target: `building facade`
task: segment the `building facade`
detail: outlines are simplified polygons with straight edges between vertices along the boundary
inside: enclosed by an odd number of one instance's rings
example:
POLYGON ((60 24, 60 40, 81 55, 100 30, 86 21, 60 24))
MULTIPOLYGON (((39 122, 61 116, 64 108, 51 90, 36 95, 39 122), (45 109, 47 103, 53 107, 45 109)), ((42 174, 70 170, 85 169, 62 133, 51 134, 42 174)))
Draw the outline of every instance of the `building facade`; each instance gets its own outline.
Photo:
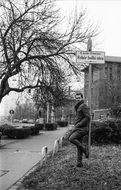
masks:
MULTIPOLYGON (((106 109, 118 104, 119 105, 121 105, 121 57, 105 56, 105 64, 98 64, 92 65, 92 79, 91 84, 92 82, 91 89, 92 111, 102 109, 106 109)), ((83 73, 84 71, 84 92, 85 102, 88 102, 88 95, 89 73, 89 65, 82 70, 83 73)))

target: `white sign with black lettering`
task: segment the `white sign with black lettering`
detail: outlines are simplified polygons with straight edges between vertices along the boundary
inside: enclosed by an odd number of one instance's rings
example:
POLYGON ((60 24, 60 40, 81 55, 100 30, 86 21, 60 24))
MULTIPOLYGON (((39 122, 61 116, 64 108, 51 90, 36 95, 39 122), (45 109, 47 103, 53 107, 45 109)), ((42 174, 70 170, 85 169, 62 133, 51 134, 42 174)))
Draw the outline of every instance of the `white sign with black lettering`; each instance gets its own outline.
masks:
POLYGON ((105 53, 104 52, 100 52, 96 51, 98 52, 94 51, 96 52, 90 51, 91 52, 85 51, 78 51, 76 55, 77 64, 78 63, 85 63, 100 64, 105 64, 105 53))

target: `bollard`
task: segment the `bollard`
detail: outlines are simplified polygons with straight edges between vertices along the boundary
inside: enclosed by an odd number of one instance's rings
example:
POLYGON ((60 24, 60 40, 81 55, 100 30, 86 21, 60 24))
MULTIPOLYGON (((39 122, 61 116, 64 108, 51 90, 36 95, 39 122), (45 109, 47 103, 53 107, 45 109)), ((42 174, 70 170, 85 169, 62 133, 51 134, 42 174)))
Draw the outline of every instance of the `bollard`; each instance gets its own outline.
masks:
POLYGON ((62 149, 64 137, 61 137, 59 141, 60 146, 62 149))
POLYGON ((57 139, 56 141, 55 139, 53 151, 53 156, 59 149, 59 140, 57 139))
POLYGON ((41 165, 42 165, 44 161, 46 163, 47 158, 47 154, 48 150, 47 146, 44 146, 42 149, 42 156, 41 165))

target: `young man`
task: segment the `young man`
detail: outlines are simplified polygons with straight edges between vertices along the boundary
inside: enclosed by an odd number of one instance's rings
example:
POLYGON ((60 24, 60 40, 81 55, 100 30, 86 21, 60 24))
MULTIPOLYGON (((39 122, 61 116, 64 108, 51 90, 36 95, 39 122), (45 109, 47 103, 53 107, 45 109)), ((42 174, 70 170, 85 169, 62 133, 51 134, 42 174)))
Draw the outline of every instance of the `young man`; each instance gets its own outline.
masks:
POLYGON ((83 152, 85 155, 87 159, 89 157, 89 153, 88 146, 84 147, 82 145, 82 141, 84 136, 88 134, 90 118, 91 118, 90 115, 89 107, 84 103, 83 97, 82 93, 78 93, 77 95, 76 93, 77 104, 75 106, 76 116, 74 128, 70 134, 69 137, 69 141, 75 145, 76 145, 77 149, 77 167, 81 167, 83 166, 82 162, 82 158, 83 152))

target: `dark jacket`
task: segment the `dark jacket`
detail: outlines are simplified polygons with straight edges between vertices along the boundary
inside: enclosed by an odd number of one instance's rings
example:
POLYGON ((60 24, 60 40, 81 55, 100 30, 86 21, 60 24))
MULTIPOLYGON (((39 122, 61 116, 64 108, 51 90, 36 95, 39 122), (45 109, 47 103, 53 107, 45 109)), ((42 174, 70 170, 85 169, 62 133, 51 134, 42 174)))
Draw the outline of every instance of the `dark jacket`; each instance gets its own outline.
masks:
POLYGON ((88 128, 90 120, 90 112, 89 107, 85 104, 83 100, 80 101, 80 102, 75 105, 76 116, 75 121, 75 128, 79 129, 82 128, 88 128))

